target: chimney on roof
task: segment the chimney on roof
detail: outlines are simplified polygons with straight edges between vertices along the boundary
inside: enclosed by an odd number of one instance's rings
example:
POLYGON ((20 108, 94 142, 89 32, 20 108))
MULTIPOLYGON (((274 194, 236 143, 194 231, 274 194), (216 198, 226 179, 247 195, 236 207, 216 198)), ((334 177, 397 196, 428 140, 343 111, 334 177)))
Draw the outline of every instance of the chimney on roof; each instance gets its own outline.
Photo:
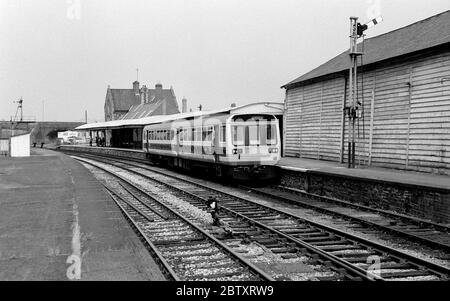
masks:
POLYGON ((148 103, 148 89, 145 84, 144 86, 143 84, 141 91, 141 104, 146 103, 148 103))
POLYGON ((157 83, 155 86, 155 89, 158 90, 162 90, 162 86, 163 87, 161 83, 157 83))
POLYGON ((139 95, 139 83, 137 80, 133 82, 133 89, 135 93, 135 94, 139 95))
POLYGON ((187 100, 188 99, 184 98, 182 100, 182 113, 186 113, 187 111, 187 100))
POLYGON ((232 108, 236 107, 236 103, 232 103, 231 105, 231 109, 232 108))

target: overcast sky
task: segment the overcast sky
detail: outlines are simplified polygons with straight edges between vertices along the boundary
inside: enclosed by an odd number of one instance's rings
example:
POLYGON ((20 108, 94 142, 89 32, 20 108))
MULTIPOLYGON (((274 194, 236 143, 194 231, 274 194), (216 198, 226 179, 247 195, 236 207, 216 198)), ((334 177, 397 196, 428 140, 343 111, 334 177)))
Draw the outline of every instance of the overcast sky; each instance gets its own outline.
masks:
POLYGON ((103 108, 107 86, 114 88, 131 88, 138 67, 140 83, 152 87, 159 81, 166 88, 173 86, 179 105, 183 96, 188 99, 188 107, 194 109, 201 103, 205 109, 219 109, 235 102, 239 105, 259 101, 284 101, 284 91, 280 86, 323 63, 348 48, 349 20, 350 15, 359 16, 362 23, 381 13, 385 21, 366 32, 368 37, 378 35, 450 9, 450 0, 321 0, 83 0, 0 0, 0 119, 9 119, 16 109, 15 99, 24 98, 24 115, 31 115, 42 121, 43 113, 46 120, 71 121, 84 121, 84 111, 88 109, 89 121, 102 121, 104 117, 103 108))

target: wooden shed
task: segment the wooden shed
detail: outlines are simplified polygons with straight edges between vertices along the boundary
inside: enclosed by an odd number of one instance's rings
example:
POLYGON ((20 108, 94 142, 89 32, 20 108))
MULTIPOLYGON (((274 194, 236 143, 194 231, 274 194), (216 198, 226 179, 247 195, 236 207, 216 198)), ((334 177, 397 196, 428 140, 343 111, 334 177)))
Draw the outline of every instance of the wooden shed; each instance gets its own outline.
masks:
MULTIPOLYGON (((358 134, 356 148, 356 164, 450 174, 450 10, 399 29, 368 39, 358 45, 360 50, 364 52, 363 59, 364 64, 358 69, 358 100, 362 102, 361 110, 362 116, 358 120, 358 134)), ((285 105, 285 156, 297 157, 346 162, 347 153, 348 123, 343 108, 348 105, 348 70, 350 63, 348 50, 320 66, 283 86, 286 90, 285 105)))

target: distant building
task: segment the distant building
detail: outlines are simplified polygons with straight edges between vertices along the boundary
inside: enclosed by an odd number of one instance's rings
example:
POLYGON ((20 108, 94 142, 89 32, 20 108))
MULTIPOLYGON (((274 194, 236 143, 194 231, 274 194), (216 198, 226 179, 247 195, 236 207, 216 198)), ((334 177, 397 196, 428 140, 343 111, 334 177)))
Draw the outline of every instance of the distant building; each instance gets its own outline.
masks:
POLYGON ((88 142, 88 139, 89 133, 84 131, 72 131, 68 131, 58 132, 57 134, 57 138, 59 138, 62 143, 69 143, 73 144, 86 143, 88 142))
POLYGON ((169 89, 163 89, 162 84, 156 84, 154 89, 149 89, 144 84, 141 88, 138 81, 134 81, 132 89, 113 89, 108 86, 104 107, 105 117, 105 121, 108 121, 122 119, 133 119, 156 115, 163 115, 179 113, 177 101, 172 87, 169 89))
MULTIPOLYGON (((356 143, 356 164, 381 166, 394 168, 450 174, 450 10, 393 31, 365 40, 364 47, 364 65, 358 69, 358 99, 361 103, 362 115, 358 123, 358 137, 356 143)), ((349 72, 350 62, 348 50, 283 86, 286 90, 284 131, 285 139, 285 156, 344 162, 347 160, 348 118, 344 116, 343 108, 349 105, 349 72)), ((341 37, 347 39, 345 31, 341 37)))

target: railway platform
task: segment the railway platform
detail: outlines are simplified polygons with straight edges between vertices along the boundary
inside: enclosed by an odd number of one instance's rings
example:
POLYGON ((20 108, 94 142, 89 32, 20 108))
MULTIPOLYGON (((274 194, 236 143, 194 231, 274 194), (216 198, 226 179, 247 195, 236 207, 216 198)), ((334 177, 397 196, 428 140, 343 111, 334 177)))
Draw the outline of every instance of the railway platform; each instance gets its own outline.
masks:
POLYGON ((24 158, 4 158, 0 160, 0 280, 160 280, 165 280, 158 267, 122 215, 115 203, 88 170, 75 160, 61 153, 45 149, 32 149, 32 156, 24 158))
POLYGON ((281 169, 281 185, 295 188, 322 195, 390 210, 446 224, 450 224, 450 176, 373 167, 364 167, 349 169, 346 165, 333 162, 299 158, 292 158, 284 157, 278 164, 281 169))

